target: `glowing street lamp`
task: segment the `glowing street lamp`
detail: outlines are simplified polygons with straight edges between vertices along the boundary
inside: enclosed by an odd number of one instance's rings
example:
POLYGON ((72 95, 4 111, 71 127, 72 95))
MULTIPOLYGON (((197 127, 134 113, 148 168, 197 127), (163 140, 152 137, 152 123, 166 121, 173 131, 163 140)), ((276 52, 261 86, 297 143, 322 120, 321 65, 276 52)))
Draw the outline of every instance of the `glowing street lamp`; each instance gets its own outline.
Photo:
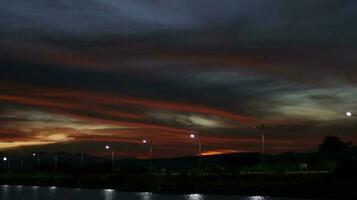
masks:
POLYGON ((152 141, 147 139, 143 139, 142 142, 144 144, 148 144, 150 149, 150 170, 152 170, 152 167, 153 163, 152 165, 153 161, 152 163, 153 157, 153 145, 152 141))
POLYGON ((111 155, 112 167, 113 171, 115 167, 114 164, 114 151, 112 147, 108 145, 106 145, 105 148, 107 150, 111 150, 111 155))
POLYGON ((189 137, 192 139, 197 139, 198 141, 198 145, 199 161, 199 165, 201 169, 202 157, 202 150, 201 137, 198 133, 191 131, 189 131, 190 133, 189 137))
POLYGON ((40 169, 40 157, 35 153, 32 154, 32 155, 35 159, 36 157, 37 163, 37 168, 40 169))
POLYGON ((346 116, 349 117, 357 117, 357 115, 354 113, 350 112, 346 112, 346 116))
POLYGON ((201 145, 201 139, 200 135, 199 135, 196 133, 197 134, 191 133, 190 136, 191 139, 196 139, 197 137, 198 141, 198 146, 199 154, 200 156, 202 152, 201 145))
POLYGON ((5 156, 4 158, 3 156, 3 161, 7 163, 7 168, 10 168, 10 163, 9 159, 5 156))
POLYGON ((264 130, 265 126, 263 125, 259 125, 257 126, 253 126, 253 128, 259 130, 261 137, 261 151, 263 159, 264 161, 265 153, 265 139, 264 130))

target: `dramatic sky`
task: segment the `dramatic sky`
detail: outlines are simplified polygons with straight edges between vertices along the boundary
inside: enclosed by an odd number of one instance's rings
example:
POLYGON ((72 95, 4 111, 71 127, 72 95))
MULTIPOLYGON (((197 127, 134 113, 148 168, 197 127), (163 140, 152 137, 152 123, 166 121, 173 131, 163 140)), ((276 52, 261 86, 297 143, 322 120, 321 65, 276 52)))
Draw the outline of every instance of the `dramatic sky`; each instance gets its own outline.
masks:
POLYGON ((193 141, 188 138, 188 129, 197 131, 201 136, 204 154, 254 151, 259 151, 259 132, 251 127, 255 124, 266 124, 266 152, 273 153, 291 151, 314 151, 324 136, 335 135, 347 141, 357 142, 357 118, 348 118, 343 114, 349 110, 357 112, 357 0, 302 0, 296 1, 274 0, 51 0, 2 0, 0 6, 0 151, 52 151, 85 152, 99 155, 104 153, 104 144, 111 144, 119 156, 148 157, 147 146, 139 143, 143 137, 153 140, 155 156, 160 157, 191 155, 198 153, 193 141))

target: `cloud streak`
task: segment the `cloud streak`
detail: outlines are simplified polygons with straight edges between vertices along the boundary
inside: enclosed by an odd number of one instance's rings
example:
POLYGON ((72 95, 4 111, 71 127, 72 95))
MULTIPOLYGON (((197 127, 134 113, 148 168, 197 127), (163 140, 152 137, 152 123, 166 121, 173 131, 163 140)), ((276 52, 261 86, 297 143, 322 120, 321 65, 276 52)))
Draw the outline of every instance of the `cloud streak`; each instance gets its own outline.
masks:
MULTIPOLYGON (((163 152, 160 156, 174 156, 192 154, 187 139, 187 129, 195 129, 205 137, 206 152, 256 151, 259 137, 251 125, 261 123, 266 124, 269 134, 267 141, 268 152, 279 152, 289 150, 313 150, 324 135, 336 135, 353 142, 357 141, 352 120, 346 120, 343 114, 346 110, 357 110, 356 70, 357 30, 353 25, 357 17, 357 3, 345 0, 336 2, 325 0, 289 2, 282 0, 267 1, 253 0, 192 1, 186 0, 150 0, 146 1, 132 0, 103 0, 77 1, 5 0, 0 6, 0 118, 0 148, 28 149, 40 144, 47 148, 59 146, 73 150, 83 142, 116 143, 123 152, 135 156, 136 141, 143 137, 150 137, 163 152)), ((98 154, 94 148, 90 152, 98 154)))

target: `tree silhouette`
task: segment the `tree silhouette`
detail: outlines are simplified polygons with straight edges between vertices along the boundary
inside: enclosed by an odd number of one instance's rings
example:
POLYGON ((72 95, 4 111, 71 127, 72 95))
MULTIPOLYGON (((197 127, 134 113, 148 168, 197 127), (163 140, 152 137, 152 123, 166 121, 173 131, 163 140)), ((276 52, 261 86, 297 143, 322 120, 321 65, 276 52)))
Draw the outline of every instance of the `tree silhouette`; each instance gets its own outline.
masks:
POLYGON ((322 144, 319 145, 319 151, 322 152, 329 153, 333 153, 341 151, 347 149, 351 146, 351 143, 349 142, 343 142, 339 137, 333 136, 326 136, 323 141, 322 144))

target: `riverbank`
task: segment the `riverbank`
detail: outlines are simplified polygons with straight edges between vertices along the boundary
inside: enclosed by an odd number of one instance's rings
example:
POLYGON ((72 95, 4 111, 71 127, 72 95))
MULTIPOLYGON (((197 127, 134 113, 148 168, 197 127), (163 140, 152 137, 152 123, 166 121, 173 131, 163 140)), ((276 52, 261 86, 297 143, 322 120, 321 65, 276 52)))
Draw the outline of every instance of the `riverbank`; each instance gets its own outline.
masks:
POLYGON ((151 192, 160 193, 185 194, 193 193, 212 194, 258 195, 267 196, 306 198, 322 198, 343 199, 344 196, 349 197, 353 194, 348 185, 341 185, 340 182, 335 182, 335 177, 331 174, 250 174, 231 176, 209 175, 164 175, 142 174, 101 174, 103 175, 83 174, 70 175, 60 174, 53 176, 46 174, 16 174, 8 175, 2 174, 0 177, 0 184, 5 185, 55 186, 64 187, 87 188, 98 188, 102 189, 109 188, 121 191, 151 192))

